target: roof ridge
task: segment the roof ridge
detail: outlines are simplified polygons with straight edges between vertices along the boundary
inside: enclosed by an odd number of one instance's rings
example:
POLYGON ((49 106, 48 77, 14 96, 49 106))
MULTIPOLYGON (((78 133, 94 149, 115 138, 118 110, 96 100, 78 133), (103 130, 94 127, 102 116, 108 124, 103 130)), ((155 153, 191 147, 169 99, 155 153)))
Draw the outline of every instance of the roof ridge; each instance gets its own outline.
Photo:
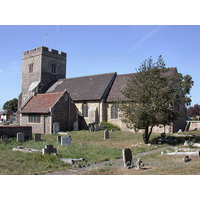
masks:
POLYGON ((86 77, 97 76, 109 74, 113 74, 113 75, 118 73, 116 72, 111 72, 109 73, 98 74, 90 75, 83 76, 75 77, 68 78, 62 79, 57 80, 59 81, 60 80, 73 79, 82 78, 86 77))

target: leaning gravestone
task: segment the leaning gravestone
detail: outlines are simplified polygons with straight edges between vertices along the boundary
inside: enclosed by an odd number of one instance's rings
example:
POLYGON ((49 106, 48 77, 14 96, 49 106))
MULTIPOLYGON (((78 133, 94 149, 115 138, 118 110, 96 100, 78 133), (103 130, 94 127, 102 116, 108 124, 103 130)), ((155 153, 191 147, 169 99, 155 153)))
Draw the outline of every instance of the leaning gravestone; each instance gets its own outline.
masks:
POLYGON ((34 137, 35 142, 40 141, 41 141, 41 134, 37 133, 39 134, 35 134, 34 137))
POLYGON ((57 148, 54 148, 53 145, 45 145, 45 148, 42 149, 42 153, 43 155, 47 153, 47 154, 56 153, 57 153, 57 148))
POLYGON ((104 139, 109 139, 109 131, 106 129, 104 132, 104 139))
POLYGON ((5 142, 8 142, 8 135, 3 135, 2 137, 1 135, 1 140, 5 142))
POLYGON ((61 146, 70 146, 71 144, 71 137, 61 137, 61 146))
POLYGON ((55 122, 53 125, 53 133, 58 133, 60 131, 59 127, 59 123, 55 122))
POLYGON ((78 122, 76 122, 78 121, 74 122, 73 126, 74 124, 74 131, 78 131, 78 122))
POLYGON ((17 141, 20 142, 24 142, 24 133, 23 132, 19 132, 18 134, 17 132, 17 141))
POLYGON ((128 148, 126 149, 122 149, 122 153, 123 157, 124 167, 130 167, 133 165, 132 161, 133 163, 132 158, 132 154, 130 149, 128 148))

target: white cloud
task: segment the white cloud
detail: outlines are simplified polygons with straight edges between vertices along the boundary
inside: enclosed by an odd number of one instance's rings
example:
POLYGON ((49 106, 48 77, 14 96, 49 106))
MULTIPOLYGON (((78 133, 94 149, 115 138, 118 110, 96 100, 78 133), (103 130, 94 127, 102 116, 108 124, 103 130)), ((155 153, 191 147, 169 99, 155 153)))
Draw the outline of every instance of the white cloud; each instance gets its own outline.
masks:
POLYGON ((2 72, 1 68, 0 70, 0 74, 2 72))

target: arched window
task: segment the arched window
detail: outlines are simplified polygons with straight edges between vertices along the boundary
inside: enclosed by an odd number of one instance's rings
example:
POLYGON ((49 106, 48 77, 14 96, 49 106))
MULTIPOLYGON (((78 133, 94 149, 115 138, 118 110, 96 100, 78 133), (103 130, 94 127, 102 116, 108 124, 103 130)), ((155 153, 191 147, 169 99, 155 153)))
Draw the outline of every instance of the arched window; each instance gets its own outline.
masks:
POLYGON ((118 110, 117 106, 113 105, 111 107, 111 119, 118 119, 118 110))
POLYGON ((84 117, 88 117, 88 106, 85 102, 85 104, 83 104, 82 109, 82 113, 84 117))

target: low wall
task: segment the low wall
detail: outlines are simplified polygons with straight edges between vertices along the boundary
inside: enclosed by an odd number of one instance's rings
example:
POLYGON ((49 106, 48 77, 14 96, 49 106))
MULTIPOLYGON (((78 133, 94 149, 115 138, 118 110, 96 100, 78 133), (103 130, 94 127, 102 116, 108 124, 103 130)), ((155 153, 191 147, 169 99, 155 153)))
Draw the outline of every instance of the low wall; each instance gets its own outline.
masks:
POLYGON ((22 132, 23 132, 25 137, 28 138, 28 137, 32 137, 32 127, 30 126, 9 126, 3 125, 5 126, 0 126, 0 137, 4 135, 8 135, 9 139, 11 137, 16 137, 17 135, 17 133, 22 132))

